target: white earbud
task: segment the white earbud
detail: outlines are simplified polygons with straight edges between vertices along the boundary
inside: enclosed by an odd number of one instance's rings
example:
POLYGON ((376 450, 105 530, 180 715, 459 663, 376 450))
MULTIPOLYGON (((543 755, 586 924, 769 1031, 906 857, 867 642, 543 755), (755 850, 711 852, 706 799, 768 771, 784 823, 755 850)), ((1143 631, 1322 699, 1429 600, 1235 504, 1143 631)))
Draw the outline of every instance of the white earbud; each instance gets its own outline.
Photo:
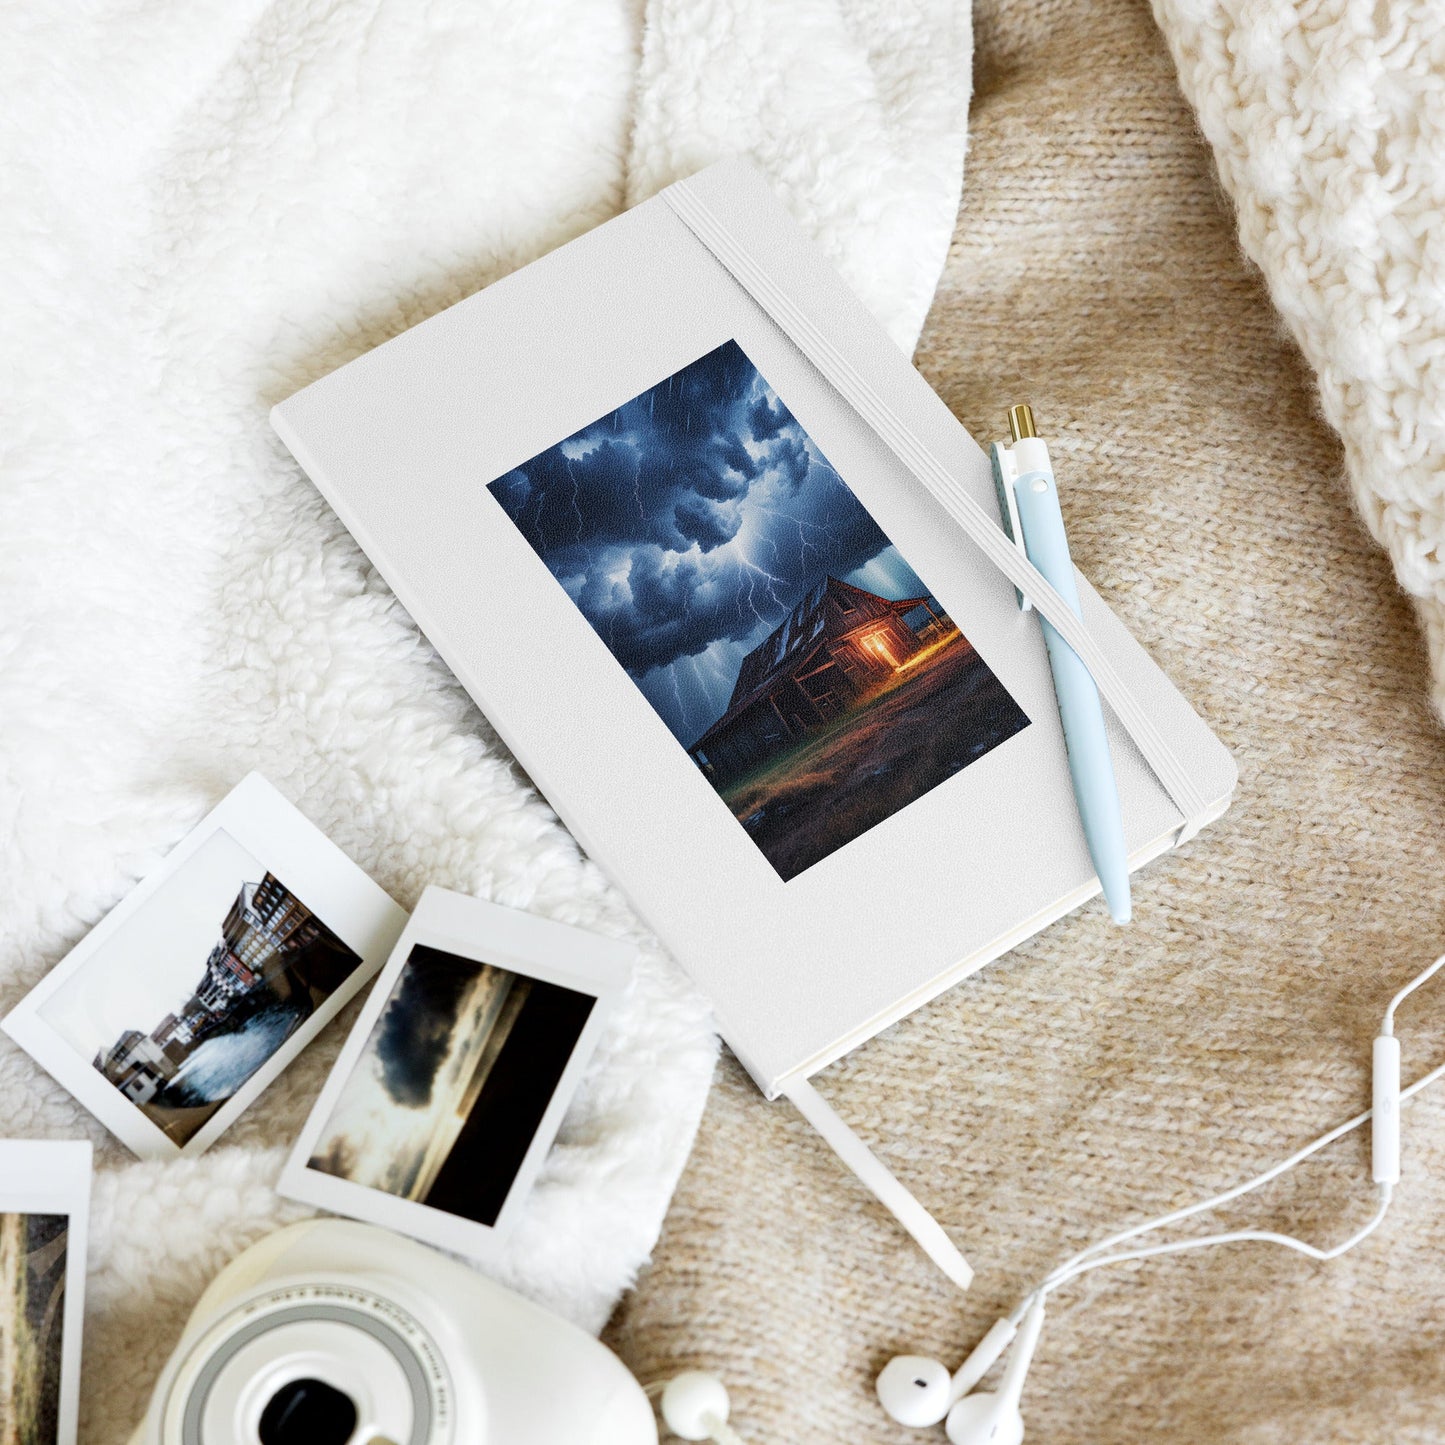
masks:
POLYGON ((942 1422, 954 1402, 950 1371, 940 1362, 923 1356, 904 1355, 891 1359, 878 1376, 875 1389, 884 1411, 897 1423, 916 1428, 922 1428, 942 1422))
POLYGON ((997 1390, 966 1394, 954 1404, 946 1417, 945 1429, 950 1445, 1022 1445, 1025 1429, 1020 1409, 1022 1390, 1036 1348, 1044 1317, 1044 1304, 1041 1296, 1034 1303, 1024 1321, 997 1390))
POLYGON ((1008 1406, 992 1392, 977 1392, 958 1401, 949 1413, 944 1430, 951 1445, 1022 1445, 1025 1435, 1024 1423, 1017 1406, 1008 1406))
POLYGON ((876 1381, 876 1392, 885 1412, 898 1423, 917 1428, 941 1423, 954 1405, 974 1388, 1013 1340, 1018 1330, 1005 1318, 995 1323, 957 1371, 951 1375, 941 1363, 922 1356, 898 1356, 888 1362, 876 1381))
POLYGON ((730 1402, 726 1389, 718 1377, 702 1371, 688 1371, 670 1380, 663 1389, 660 1401, 660 1411, 665 1422, 674 1435, 689 1441, 709 1440, 731 1442, 738 1438, 728 1425, 730 1402))

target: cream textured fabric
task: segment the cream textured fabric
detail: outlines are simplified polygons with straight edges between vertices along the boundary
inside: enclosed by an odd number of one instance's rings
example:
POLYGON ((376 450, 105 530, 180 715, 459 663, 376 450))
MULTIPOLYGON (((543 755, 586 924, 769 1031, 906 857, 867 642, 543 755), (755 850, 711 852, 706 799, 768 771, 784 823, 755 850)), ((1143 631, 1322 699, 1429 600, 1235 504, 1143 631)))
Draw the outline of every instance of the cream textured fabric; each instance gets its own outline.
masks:
POLYGON ((1445 715, 1445 229, 1445 6, 1434 0, 1152 0, 1155 11, 1237 214, 1242 245, 1264 273, 1272 297, 1317 375, 1325 415, 1342 437, 1354 496, 1373 534, 1388 548, 1399 581, 1416 599, 1432 653, 1435 704, 1445 715))
MULTIPOLYGON (((942 0, 852 6, 815 0, 780 15, 748 0, 572 0, 542 4, 325 0, 103 0, 81 7, 14 5, 0 14, 0 265, 8 282, 0 371, 6 418, 0 433, 0 1010, 10 1007, 250 767, 260 768, 406 906, 431 881, 638 941, 646 957, 500 1274, 596 1330, 651 1247, 702 1107, 717 1053, 703 1006, 595 866, 583 858, 266 424, 269 404, 621 210, 634 149, 633 194, 753 143, 799 215, 862 286, 893 270, 867 293, 902 344, 913 345, 946 251, 961 181, 969 70, 967 9, 942 0), (829 175, 868 183, 870 214, 854 216, 851 190, 827 185, 829 175), (719 88, 719 33, 742 50, 719 88)), ((327 1031, 202 1159, 141 1165, 7 1040, 0 1042, 0 1134, 94 1138, 98 1164, 81 1430, 87 1445, 114 1445, 127 1434, 191 1304, 219 1265, 299 1210, 273 1192, 280 1164, 355 1012, 327 1031)))
MULTIPOLYGON (((736 1426, 749 1445, 944 1445, 942 1432, 897 1428, 878 1411, 871 1380, 890 1354, 913 1347, 956 1364, 1002 1310, 1056 1260, 1124 1223, 1199 1199, 1268 1165, 1368 1101, 1370 1044, 1390 993, 1445 947, 1445 742, 1422 685, 1428 667, 1411 607, 1350 505, 1338 439, 1317 415, 1312 379, 1235 242, 1234 219, 1143 0, 979 0, 969 170, 952 252, 918 355, 922 369, 977 437, 1001 436, 1007 404, 1028 398, 1055 445, 1073 547, 1085 571, 1237 755, 1242 781, 1230 814, 1137 878, 1135 924, 1116 930, 1098 902, 1052 928, 822 1074, 817 1087, 936 1212, 979 1270, 969 1294, 955 1292, 784 1103, 763 1104, 730 1060, 722 1070, 652 1266, 607 1335, 646 1381, 689 1364, 718 1369, 733 1392, 736 1426)), ((1101 1272, 1056 1296, 1024 1399, 1029 1445, 1438 1445, 1445 1440, 1445 1084, 1404 1113, 1405 1179, 1385 1228, 1353 1255, 1325 1265, 1255 1244, 1101 1272)), ((1336 1242, 1369 1217, 1368 1140, 1356 1135, 1224 1217, 1336 1242)), ((1445 1058, 1445 987, 1437 982, 1400 1011, 1406 1078, 1445 1058)))

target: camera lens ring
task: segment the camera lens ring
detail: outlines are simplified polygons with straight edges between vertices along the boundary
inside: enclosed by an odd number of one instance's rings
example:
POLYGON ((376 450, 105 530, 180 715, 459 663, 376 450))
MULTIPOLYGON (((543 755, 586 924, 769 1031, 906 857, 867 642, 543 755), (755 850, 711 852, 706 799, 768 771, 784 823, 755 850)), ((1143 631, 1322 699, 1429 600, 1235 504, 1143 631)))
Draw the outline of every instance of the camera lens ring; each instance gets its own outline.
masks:
MULTIPOLYGON (((341 1323, 364 1332, 382 1344, 400 1365, 414 1406, 411 1434, 397 1445, 431 1445, 434 1427, 444 1422, 435 1417, 430 1380, 416 1353, 416 1343, 385 1321, 361 1307, 314 1301, 274 1309, 226 1334, 198 1370, 185 1395, 180 1424, 180 1445, 221 1445, 205 1437, 203 1422, 211 1390, 235 1355, 254 1340, 282 1326, 298 1322, 319 1321, 341 1323)), ((377 1298, 366 1302, 387 1307, 395 1315, 395 1307, 377 1298)), ((366 1298, 360 1291, 349 1290, 350 1300, 366 1298)), ((443 1438, 449 1438, 449 1431, 443 1429, 443 1438)))

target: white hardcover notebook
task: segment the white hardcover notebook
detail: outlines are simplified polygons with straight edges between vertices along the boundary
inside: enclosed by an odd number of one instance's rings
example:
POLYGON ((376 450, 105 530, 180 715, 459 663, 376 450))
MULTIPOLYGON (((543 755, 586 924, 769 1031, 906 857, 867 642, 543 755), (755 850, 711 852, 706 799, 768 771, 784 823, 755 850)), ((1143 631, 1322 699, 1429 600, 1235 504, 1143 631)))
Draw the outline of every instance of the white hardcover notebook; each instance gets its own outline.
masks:
POLYGON ((1107 701, 1131 865, 1138 867, 1225 810, 1237 777, 1228 752, 1084 581, 1082 627, 1001 533, 988 459, 744 162, 708 169, 318 381, 273 410, 277 431, 588 853, 615 879, 712 1002, 724 1039, 773 1098, 1099 891, 1074 802, 1039 618, 1017 607, 1018 582, 1089 664, 1107 701))

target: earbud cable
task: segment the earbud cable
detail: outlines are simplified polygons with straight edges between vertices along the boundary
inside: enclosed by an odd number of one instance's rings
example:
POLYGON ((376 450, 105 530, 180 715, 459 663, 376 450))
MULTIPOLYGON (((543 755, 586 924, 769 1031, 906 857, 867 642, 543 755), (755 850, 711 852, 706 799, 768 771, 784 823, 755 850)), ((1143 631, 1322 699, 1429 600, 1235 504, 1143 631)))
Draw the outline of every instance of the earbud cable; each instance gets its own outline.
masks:
MULTIPOLYGON (((1290 1236, 1264 1230, 1240 1230, 1113 1253, 1119 1245, 1198 1214, 1214 1210, 1265 1185, 1331 1143, 1360 1127, 1372 1117, 1373 1109, 1368 1109, 1325 1133, 1284 1160, 1247 1181, 1206 1200, 1131 1226, 1077 1253, 1052 1270, 1036 1289, 1023 1298, 1008 1317, 1011 1324, 1018 1325, 1034 1301, 1082 1274, 1102 1266, 1222 1244, 1251 1241, 1278 1244, 1319 1260, 1334 1259, 1367 1238, 1381 1224, 1391 1201, 1391 1186, 1381 1184, 1379 1208, 1369 1222, 1340 1244, 1326 1250, 1290 1236)), ((1392 1035, 1395 1011, 1402 1001, 1445 966, 1444 954, 1402 988, 1391 1001, 1383 1020, 1382 1033, 1392 1035)), ((1402 1104, 1445 1075, 1444 1063, 1400 1091, 1402 1104)))
MULTIPOLYGON (((1395 1012, 1404 999, 1434 976, 1445 964, 1445 953, 1398 991, 1387 1008, 1381 1031, 1387 1036, 1393 1034, 1395 1012)), ((1424 1080, 1411 1087, 1410 1093, 1424 1086, 1424 1080)))
POLYGON ((1031 1298, 1045 1297, 1064 1284, 1096 1268, 1146 1258, 1184 1252, 1208 1246, 1242 1242, 1260 1242, 1276 1244, 1300 1252, 1317 1261, 1327 1261, 1338 1257, 1354 1247, 1376 1230, 1386 1215, 1391 1199, 1392 1185, 1380 1185, 1380 1203, 1370 1221, 1338 1245, 1325 1249, 1294 1237, 1263 1230, 1240 1230, 1177 1241, 1111 1254, 1095 1255, 1052 1275, 1031 1298))

